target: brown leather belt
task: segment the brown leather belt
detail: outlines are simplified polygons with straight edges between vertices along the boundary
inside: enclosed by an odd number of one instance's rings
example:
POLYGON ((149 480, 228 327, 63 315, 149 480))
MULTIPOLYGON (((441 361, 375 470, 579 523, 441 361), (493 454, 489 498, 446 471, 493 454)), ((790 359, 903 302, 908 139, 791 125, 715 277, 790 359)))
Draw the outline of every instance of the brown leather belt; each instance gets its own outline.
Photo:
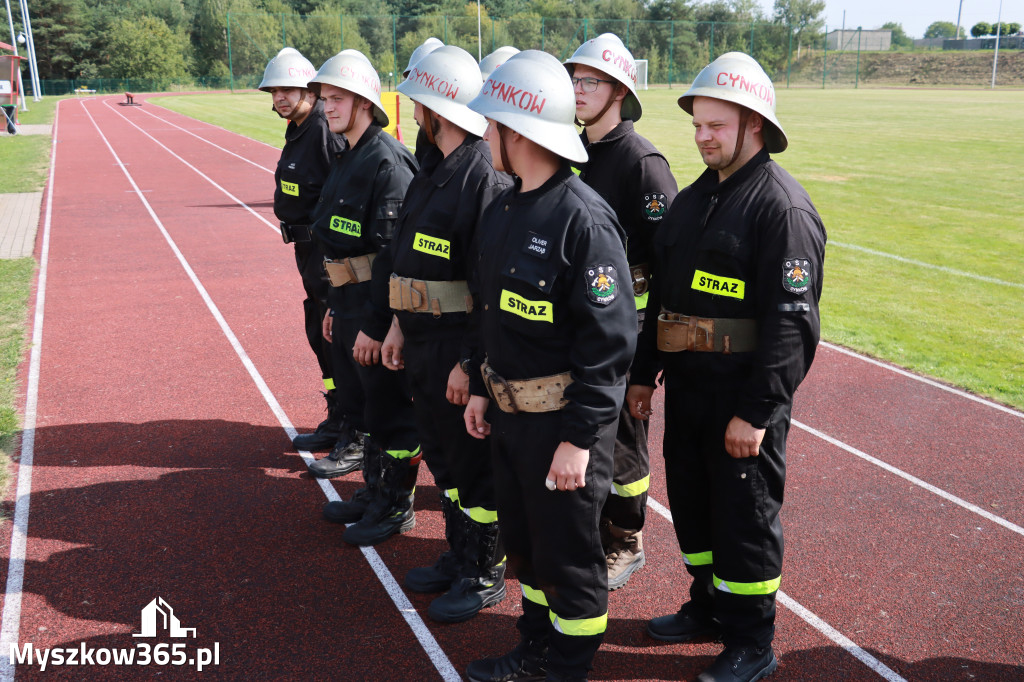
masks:
POLYGON ((376 253, 352 258, 333 260, 325 258, 324 263, 325 270, 330 281, 331 286, 338 287, 353 283, 369 281, 371 277, 372 263, 376 257, 376 253))
POLYGON ((630 271, 634 294, 636 296, 643 296, 649 289, 650 270, 647 262, 634 265, 630 265, 630 271))
POLYGON ((567 372, 556 375, 522 380, 506 380, 496 373, 486 361, 481 366, 481 372, 489 394, 501 411, 508 413, 529 412, 536 413, 557 411, 563 408, 568 402, 564 397, 564 390, 572 381, 571 375, 567 372))
POLYGON ((659 350, 669 352, 683 351, 733 353, 754 351, 757 345, 757 325, 755 319, 727 318, 702 318, 663 311, 658 317, 657 344, 659 350))
POLYGON ((464 312, 471 312, 473 308, 472 297, 469 291, 466 281, 431 281, 400 277, 393 273, 389 282, 389 294, 390 306, 393 310, 423 313, 430 313, 439 318, 443 313, 464 312))

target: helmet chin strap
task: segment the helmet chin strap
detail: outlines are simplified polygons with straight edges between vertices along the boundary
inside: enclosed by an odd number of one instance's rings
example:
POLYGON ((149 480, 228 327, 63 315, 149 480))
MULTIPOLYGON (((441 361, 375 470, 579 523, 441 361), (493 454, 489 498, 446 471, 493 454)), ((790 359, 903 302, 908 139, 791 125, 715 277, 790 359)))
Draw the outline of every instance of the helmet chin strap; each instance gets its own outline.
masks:
POLYGON ((585 122, 580 120, 577 115, 575 118, 575 125, 582 127, 586 127, 600 120, 610 108, 615 101, 621 87, 621 84, 616 83, 608 99, 599 113, 588 121, 585 122))
POLYGON ((505 134, 506 128, 503 124, 495 122, 496 127, 499 139, 499 147, 501 162, 503 168, 505 172, 511 175, 515 175, 515 172, 512 167, 507 154, 505 142, 505 134))
POLYGON ((740 156, 744 145, 745 131, 752 110, 745 107, 741 107, 739 122, 737 132, 737 140, 733 155, 726 167, 731 168, 740 156))
POLYGON ((427 141, 433 146, 437 146, 434 128, 435 124, 435 120, 433 119, 432 112, 429 108, 421 104, 425 126, 425 133, 427 141))

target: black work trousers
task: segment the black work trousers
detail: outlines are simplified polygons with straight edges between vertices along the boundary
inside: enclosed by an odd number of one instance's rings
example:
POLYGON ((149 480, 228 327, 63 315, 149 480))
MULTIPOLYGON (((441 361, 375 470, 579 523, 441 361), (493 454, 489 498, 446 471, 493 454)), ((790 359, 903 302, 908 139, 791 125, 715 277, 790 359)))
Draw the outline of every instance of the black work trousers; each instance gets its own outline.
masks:
POLYGON ((327 298, 329 285, 323 271, 323 255, 311 240, 310 242, 294 242, 296 263, 306 296, 303 302, 305 332, 308 343, 316 358, 325 382, 325 388, 330 388, 326 381, 333 379, 330 345, 322 335, 322 322, 327 311, 327 298))
POLYGON ((405 367, 413 397, 417 426, 424 458, 439 488, 443 490, 457 489, 459 503, 463 509, 482 508, 491 511, 496 510, 489 441, 474 438, 467 433, 464 418, 465 407, 451 404, 446 397, 449 374, 456 366, 461 356, 461 340, 457 338, 429 340, 406 336, 404 350, 405 367))
POLYGON ((693 605, 708 612, 721 622, 725 644, 769 645, 774 637, 775 599, 781 575, 783 556, 783 533, 779 514, 783 501, 785 478, 785 448, 790 422, 790 405, 778 407, 767 429, 757 457, 734 459, 725 451, 724 434, 738 402, 737 386, 709 386, 686 381, 684 377, 668 375, 665 382, 665 424, 664 450, 667 489, 677 538, 694 583, 690 592, 693 605))
POLYGON ((332 359, 337 390, 336 394, 349 425, 360 431, 367 432, 380 448, 399 458, 406 456, 397 453, 413 453, 419 446, 413 407, 404 371, 389 370, 379 363, 366 367, 358 364, 353 357, 352 350, 365 318, 369 297, 369 282, 341 286, 329 289, 329 304, 334 313, 332 333, 332 359))
POLYGON ((486 415, 492 426, 491 441, 497 500, 498 521, 510 567, 528 592, 542 592, 543 598, 524 596, 524 612, 534 610, 542 601, 559 622, 558 629, 548 621, 546 633, 532 633, 550 641, 549 664, 559 674, 585 677, 605 631, 601 620, 607 618, 607 568, 599 530, 601 512, 612 478, 612 451, 616 423, 600 428, 598 442, 591 448, 585 487, 572 491, 549 491, 544 484, 559 440, 561 412, 508 414, 500 411, 492 404, 486 415))
POLYGON ((619 415, 617 430, 615 434, 613 475, 612 484, 604 506, 603 516, 611 520, 612 524, 619 528, 640 532, 645 524, 650 470, 647 436, 647 422, 633 417, 625 400, 619 415))

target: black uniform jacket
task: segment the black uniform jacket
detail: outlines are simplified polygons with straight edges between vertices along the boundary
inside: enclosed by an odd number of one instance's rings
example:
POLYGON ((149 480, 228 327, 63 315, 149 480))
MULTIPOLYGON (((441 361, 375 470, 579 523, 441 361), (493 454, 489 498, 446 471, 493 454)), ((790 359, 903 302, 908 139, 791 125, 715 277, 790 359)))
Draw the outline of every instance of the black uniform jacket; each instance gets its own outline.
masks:
POLYGON ((757 350, 744 353, 656 352, 657 324, 644 325, 631 378, 634 384, 653 385, 661 361, 668 376, 677 377, 691 388, 738 390, 736 415, 756 426, 767 426, 777 405, 791 404, 794 392, 810 368, 819 338, 820 326, 818 305, 822 288, 826 230, 806 191, 762 149, 750 162, 719 184, 717 171, 709 169, 676 197, 664 223, 655 234, 650 309, 704 317, 757 319, 757 350))
MULTIPOLYGON (((333 260, 378 253, 391 239, 406 191, 418 167, 411 153, 378 125, 372 124, 365 132, 356 145, 338 156, 332 166, 315 211, 312 232, 326 257, 333 260)), ((364 307, 367 314, 364 330, 373 339, 382 340, 388 329, 374 331, 371 313, 369 282, 342 287, 347 308, 364 307)), ((388 306, 386 301, 373 301, 373 307, 388 306)))
POLYGON ((323 104, 319 99, 300 126, 289 120, 285 134, 285 144, 275 172, 274 212, 278 219, 286 223, 306 225, 311 223, 313 214, 332 163, 336 156, 345 150, 346 145, 344 137, 330 132, 323 110, 323 104))
MULTIPOLYGON (((469 267, 477 265, 475 236, 484 210, 498 194, 512 184, 510 176, 494 170, 487 142, 468 134, 463 143, 445 158, 440 154, 430 154, 408 188, 392 241, 377 257, 381 267, 400 276, 424 280, 443 281, 469 280, 469 267)), ((448 313, 438 318, 426 313, 396 312, 403 332, 407 337, 428 338, 462 338, 467 322, 465 313, 448 313)), ((387 298, 387 280, 374 278, 374 301, 387 298)), ((387 309, 381 324, 390 324, 391 310, 387 309)))
MULTIPOLYGON (((524 379, 570 372, 574 382, 564 391, 568 403, 561 411, 560 439, 586 449, 596 443, 598 426, 614 422, 622 403, 626 374, 636 346, 636 313, 625 256, 623 232, 608 204, 574 175, 566 162, 552 178, 533 191, 517 192, 518 185, 501 193, 485 211, 478 234, 480 257, 478 268, 480 339, 482 350, 474 354, 474 365, 485 355, 496 373, 507 379, 524 379)), ((487 395, 478 371, 470 371, 471 394, 487 395)))
POLYGON ((627 235, 627 257, 631 266, 649 262, 651 240, 678 191, 676 181, 664 156, 645 138, 636 133, 631 120, 624 120, 599 141, 589 142, 585 128, 580 137, 589 156, 589 161, 580 166, 580 178, 606 200, 615 213, 627 235))

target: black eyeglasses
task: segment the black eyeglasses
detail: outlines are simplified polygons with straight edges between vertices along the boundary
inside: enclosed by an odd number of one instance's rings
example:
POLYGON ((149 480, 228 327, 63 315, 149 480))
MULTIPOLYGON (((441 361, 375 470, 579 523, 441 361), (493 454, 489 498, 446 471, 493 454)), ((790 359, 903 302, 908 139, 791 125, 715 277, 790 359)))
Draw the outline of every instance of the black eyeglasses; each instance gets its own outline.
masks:
POLYGON ((594 93, 598 87, 599 83, 615 83, 615 81, 601 79, 590 77, 585 77, 581 78, 575 77, 571 78, 574 90, 577 86, 581 86, 584 93, 594 93))

